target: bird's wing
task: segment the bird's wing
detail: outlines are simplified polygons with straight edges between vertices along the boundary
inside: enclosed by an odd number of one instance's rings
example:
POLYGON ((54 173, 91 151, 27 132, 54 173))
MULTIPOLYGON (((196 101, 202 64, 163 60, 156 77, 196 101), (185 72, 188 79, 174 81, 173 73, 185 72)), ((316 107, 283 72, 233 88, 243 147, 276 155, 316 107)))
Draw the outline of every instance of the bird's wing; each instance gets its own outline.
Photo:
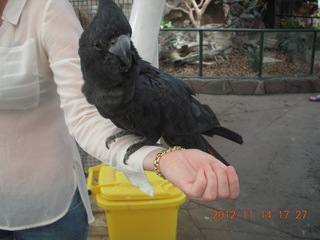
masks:
POLYGON ((134 107, 134 111, 129 118, 136 128, 141 130, 145 136, 153 135, 150 130, 169 136, 184 135, 188 135, 193 133, 199 131, 199 124, 198 120, 201 114, 201 110, 192 97, 193 92, 185 83, 159 70, 154 68, 147 63, 143 61, 141 72, 136 82, 135 95, 133 99, 134 107))

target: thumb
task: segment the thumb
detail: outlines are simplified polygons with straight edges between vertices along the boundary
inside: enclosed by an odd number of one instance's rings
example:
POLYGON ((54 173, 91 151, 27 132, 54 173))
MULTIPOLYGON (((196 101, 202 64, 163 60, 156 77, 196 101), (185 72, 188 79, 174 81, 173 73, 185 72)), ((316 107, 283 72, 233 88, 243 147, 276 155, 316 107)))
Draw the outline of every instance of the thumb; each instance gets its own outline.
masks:
POLYGON ((194 199, 198 198, 202 196, 206 187, 206 185, 207 181, 205 176, 204 169, 203 170, 202 168, 198 170, 196 178, 194 181, 186 184, 186 188, 184 191, 187 196, 193 199, 194 199))

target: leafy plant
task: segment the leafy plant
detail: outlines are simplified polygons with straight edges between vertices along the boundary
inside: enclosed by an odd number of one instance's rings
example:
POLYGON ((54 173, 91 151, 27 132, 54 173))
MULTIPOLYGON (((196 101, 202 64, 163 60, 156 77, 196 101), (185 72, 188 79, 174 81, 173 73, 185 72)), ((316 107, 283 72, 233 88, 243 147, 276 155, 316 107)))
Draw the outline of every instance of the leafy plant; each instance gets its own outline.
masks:
POLYGON ((281 19, 281 28, 284 29, 304 29, 305 27, 298 22, 296 18, 288 18, 286 17, 281 19))
POLYGON ((314 25, 309 28, 313 29, 320 29, 320 25, 314 25))
POLYGON ((248 62, 253 69, 253 70, 257 71, 259 67, 260 61, 260 46, 256 43, 255 43, 251 46, 247 47, 247 50, 249 54, 248 62))
POLYGON ((293 63, 294 61, 294 55, 297 53, 303 53, 308 47, 307 43, 306 42, 306 38, 302 36, 301 36, 295 32, 290 32, 285 40, 280 43, 280 50, 285 52, 289 52, 290 54, 290 62, 293 63))
POLYGON ((252 28, 255 24, 257 19, 260 19, 261 17, 262 12, 264 12, 266 8, 266 2, 265 2, 261 0, 226 0, 222 3, 228 4, 230 8, 231 22, 229 26, 230 27, 231 26, 237 28, 252 28))
POLYGON ((163 28, 174 28, 171 21, 166 22, 163 18, 161 21, 160 27, 163 28))
POLYGON ((284 51, 302 52, 307 49, 307 47, 306 38, 294 32, 290 32, 288 35, 288 37, 281 42, 280 44, 280 48, 283 52, 284 51))

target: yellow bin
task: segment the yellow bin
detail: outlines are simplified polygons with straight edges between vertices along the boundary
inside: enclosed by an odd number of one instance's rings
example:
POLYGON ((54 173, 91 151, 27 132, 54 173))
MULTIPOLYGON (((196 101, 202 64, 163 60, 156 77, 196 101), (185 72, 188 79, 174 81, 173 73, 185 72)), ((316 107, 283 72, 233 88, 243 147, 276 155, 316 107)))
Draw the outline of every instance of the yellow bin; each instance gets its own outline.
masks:
POLYGON ((87 181, 88 189, 92 192, 92 196, 96 199, 98 206, 105 209, 110 240, 130 240, 134 239, 145 240, 176 240, 177 219, 179 206, 184 202, 186 198, 183 192, 166 180, 164 180, 152 172, 146 171, 146 175, 154 188, 154 196, 153 198, 144 193, 129 183, 123 173, 119 171, 114 171, 109 165, 104 164, 89 168, 88 173, 89 173, 87 181))

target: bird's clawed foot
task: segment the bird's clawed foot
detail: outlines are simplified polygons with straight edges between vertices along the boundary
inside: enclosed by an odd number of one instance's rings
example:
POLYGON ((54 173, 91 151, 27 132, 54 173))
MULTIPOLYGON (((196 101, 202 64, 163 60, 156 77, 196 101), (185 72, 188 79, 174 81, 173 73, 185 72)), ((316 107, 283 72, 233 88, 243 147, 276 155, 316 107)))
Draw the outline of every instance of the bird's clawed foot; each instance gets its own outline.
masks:
POLYGON ((116 139, 126 135, 132 134, 130 132, 123 130, 111 136, 106 138, 105 144, 108 149, 110 148, 110 144, 111 144, 116 141, 116 139))
POLYGON ((131 154, 132 154, 136 151, 142 147, 146 145, 160 145, 158 144, 153 143, 155 142, 150 142, 148 139, 144 138, 143 138, 138 141, 132 144, 127 150, 123 160, 125 165, 126 164, 128 163, 126 163, 131 154))

